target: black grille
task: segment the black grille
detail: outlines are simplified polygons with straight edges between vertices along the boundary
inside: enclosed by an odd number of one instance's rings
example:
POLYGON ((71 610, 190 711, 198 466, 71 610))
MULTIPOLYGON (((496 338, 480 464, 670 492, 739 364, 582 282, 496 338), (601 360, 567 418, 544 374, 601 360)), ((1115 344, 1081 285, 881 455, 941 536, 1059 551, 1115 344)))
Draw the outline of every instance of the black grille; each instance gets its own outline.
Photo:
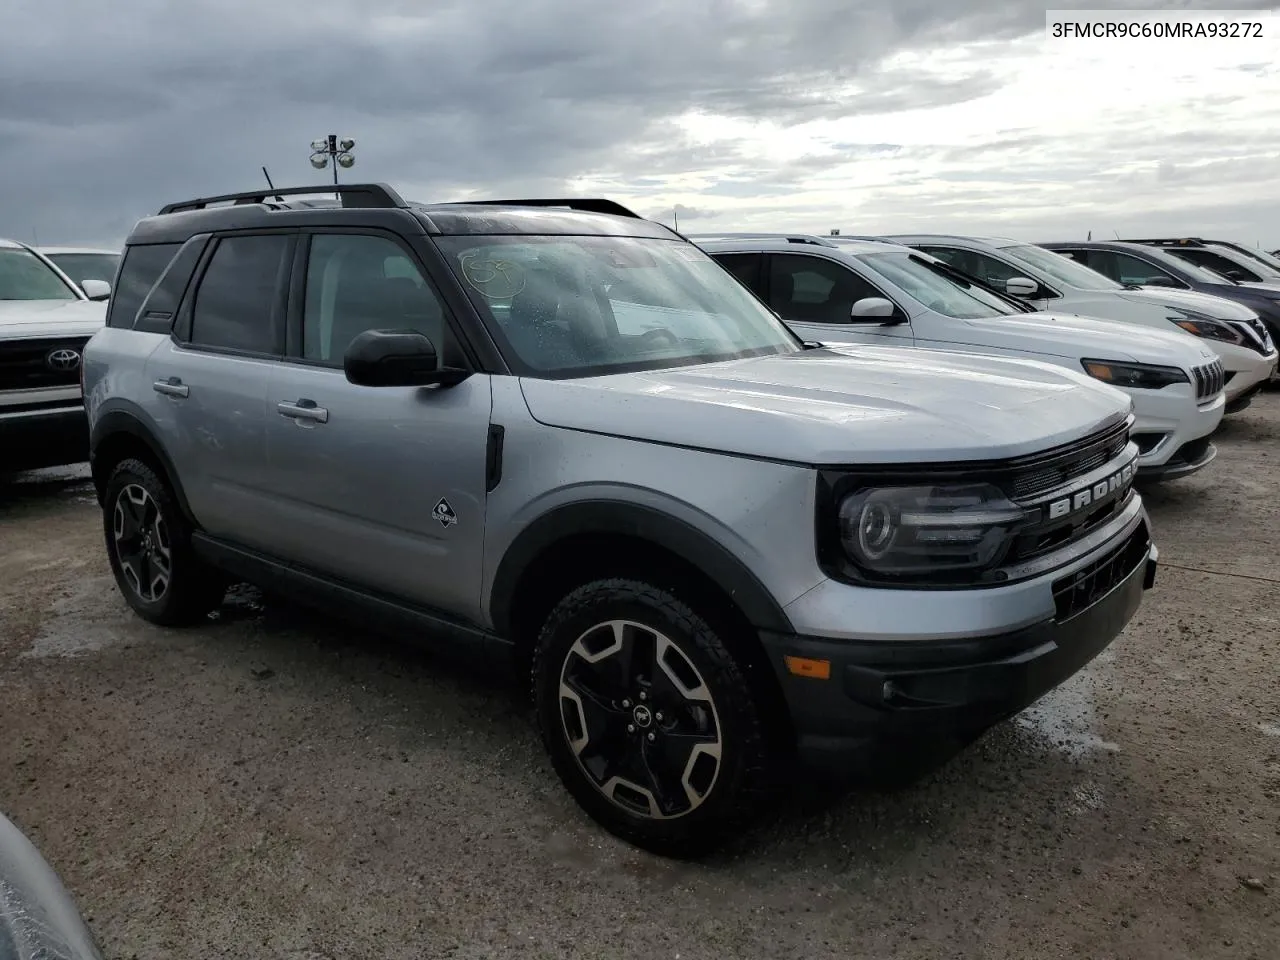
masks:
POLYGON ((1270 354, 1275 347, 1265 324, 1261 319, 1255 317, 1247 321, 1240 321, 1232 324, 1245 336, 1243 345, 1263 355, 1270 354))
POLYGON ((1068 620, 1087 609, 1103 598, 1147 559, 1150 548, 1150 536, 1144 521, 1124 543, 1080 570, 1054 582, 1052 587, 1055 601, 1055 619, 1059 622, 1068 620))
POLYGON ((1225 384, 1225 372, 1220 360, 1216 359, 1209 363, 1193 368, 1193 383, 1195 387, 1197 401, 1203 403, 1213 400, 1222 391, 1225 384))
POLYGON ((1013 480, 1012 495, 1015 500, 1026 499, 1057 488, 1100 467, 1121 454, 1129 440, 1129 425, 1123 423, 1099 432, 1051 456, 1016 475, 1013 480))
POLYGON ((0 390, 22 390, 79 385, 81 356, 88 338, 81 337, 0 342, 0 390))

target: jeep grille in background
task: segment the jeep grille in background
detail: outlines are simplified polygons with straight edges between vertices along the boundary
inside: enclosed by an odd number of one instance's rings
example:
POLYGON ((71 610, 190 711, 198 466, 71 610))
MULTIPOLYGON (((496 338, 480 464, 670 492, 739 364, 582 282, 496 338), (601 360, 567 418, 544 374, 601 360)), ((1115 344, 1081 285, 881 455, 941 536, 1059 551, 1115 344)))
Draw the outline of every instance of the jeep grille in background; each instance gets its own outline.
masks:
POLYGON ((1193 368, 1193 380, 1195 388, 1197 401, 1202 404, 1212 401, 1223 389, 1225 385, 1225 374, 1223 365, 1218 358, 1209 363, 1193 368))
POLYGON ((0 391, 27 390, 78 385, 80 381, 80 370, 82 353, 88 337, 74 337, 0 342, 0 391))
POLYGON ((1094 470, 1120 455, 1129 441, 1129 424, 1122 423, 1094 434, 1065 448, 1041 462, 1014 476, 1012 494, 1014 500, 1026 499, 1059 487, 1094 470))

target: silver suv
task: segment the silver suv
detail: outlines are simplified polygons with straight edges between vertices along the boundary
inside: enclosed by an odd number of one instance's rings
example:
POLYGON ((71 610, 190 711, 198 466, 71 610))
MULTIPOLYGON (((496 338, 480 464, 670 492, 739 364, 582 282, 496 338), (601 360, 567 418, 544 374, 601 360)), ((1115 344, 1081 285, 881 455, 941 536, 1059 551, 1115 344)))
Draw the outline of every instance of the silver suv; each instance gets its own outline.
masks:
POLYGON ((1156 568, 1144 507, 1132 484, 1137 456, 1129 397, 1084 375, 1038 363, 871 346, 838 352, 806 344, 706 254, 677 234, 605 200, 417 205, 375 183, 340 187, 341 204, 293 200, 304 188, 176 203, 137 224, 127 244, 107 325, 86 348, 85 394, 107 551, 121 591, 138 614, 161 625, 197 622, 219 604, 228 581, 241 580, 529 677, 544 743, 565 786, 592 817, 623 838, 662 853, 694 854, 737 832, 796 766, 824 774, 862 775, 892 757, 933 765, 1072 674, 1109 644, 1136 610, 1156 568))

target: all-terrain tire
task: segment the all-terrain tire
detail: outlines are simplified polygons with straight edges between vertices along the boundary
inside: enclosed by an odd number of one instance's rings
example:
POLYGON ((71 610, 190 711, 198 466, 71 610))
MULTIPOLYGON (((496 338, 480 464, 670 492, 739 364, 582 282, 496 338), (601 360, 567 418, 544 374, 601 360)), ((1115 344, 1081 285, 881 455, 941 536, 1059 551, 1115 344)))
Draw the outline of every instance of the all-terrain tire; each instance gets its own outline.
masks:
POLYGON ((191 528, 168 485, 149 464, 132 457, 117 464, 110 473, 103 499, 104 534, 109 562, 121 593, 135 612, 148 621, 162 626, 182 626, 199 622, 222 603, 228 584, 226 578, 196 557, 191 544, 191 528), (139 558, 131 557, 134 536, 122 536, 122 532, 137 533, 139 558), (161 577, 166 578, 162 588, 157 588, 161 577))
POLYGON ((635 579, 614 578, 590 582, 568 593, 551 611, 536 642, 532 670, 533 695, 541 736, 561 781, 587 814, 609 831, 635 845, 665 856, 697 858, 742 832, 774 795, 771 779, 776 767, 765 717, 737 659, 705 618, 664 588, 635 579), (652 664, 653 683, 628 688, 639 692, 628 696, 611 679, 600 681, 616 693, 612 698, 564 693, 570 681, 579 690, 595 672, 617 673, 625 687, 633 665, 631 654, 621 666, 622 652, 600 654, 598 667, 582 654, 598 655, 600 645, 619 644, 629 635, 636 651, 651 646, 643 637, 652 632, 652 646, 663 650, 664 665, 652 664), (669 790, 659 790, 660 777, 639 785, 639 775, 620 786, 612 761, 594 757, 596 749, 634 770, 683 769, 683 777, 665 777, 669 790), (684 748, 697 737, 706 740, 713 725, 718 743, 697 748, 709 755, 689 758, 687 766, 679 767, 684 748), (615 732, 591 741, 586 702, 615 732), (709 775, 707 763, 713 749, 718 752, 718 767, 709 775), (652 787, 648 799, 631 790, 631 784, 652 787), (659 795, 678 802, 660 812, 659 795), (614 707, 630 705, 617 711, 606 710, 605 700, 614 707), (689 699, 688 690, 708 699, 689 699), (612 798, 603 788, 613 782, 612 798), (643 799, 648 812, 637 809, 643 799), (650 691, 647 702, 638 695, 650 691), (671 704, 664 719, 663 704, 671 704))

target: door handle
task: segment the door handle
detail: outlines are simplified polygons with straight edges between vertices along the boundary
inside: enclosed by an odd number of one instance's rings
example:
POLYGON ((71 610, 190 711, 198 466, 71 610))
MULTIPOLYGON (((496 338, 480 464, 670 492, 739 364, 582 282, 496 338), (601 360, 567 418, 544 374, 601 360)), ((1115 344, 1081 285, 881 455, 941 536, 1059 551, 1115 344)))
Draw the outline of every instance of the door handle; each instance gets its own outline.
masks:
POLYGON ((277 404, 277 409, 281 416, 297 421, 304 420, 319 423, 326 423, 328 419, 328 410, 318 406, 313 400, 302 398, 295 402, 281 402, 277 404))
POLYGON ((180 377, 172 376, 153 382, 153 389, 158 393, 175 398, 185 398, 189 396, 189 386, 182 383, 180 377))

